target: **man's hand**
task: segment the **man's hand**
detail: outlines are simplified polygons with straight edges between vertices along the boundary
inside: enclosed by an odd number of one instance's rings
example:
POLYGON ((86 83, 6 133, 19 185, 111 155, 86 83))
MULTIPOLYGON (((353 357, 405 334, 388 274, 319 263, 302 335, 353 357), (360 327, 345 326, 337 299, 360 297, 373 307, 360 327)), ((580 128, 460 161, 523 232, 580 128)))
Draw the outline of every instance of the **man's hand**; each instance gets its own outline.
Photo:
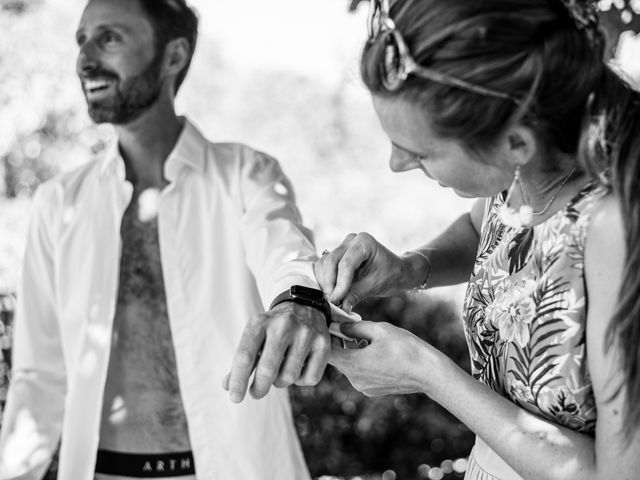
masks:
POLYGON ((295 384, 305 386, 315 385, 320 381, 329 358, 330 350, 330 340, 325 316, 321 311, 315 308, 288 301, 279 304, 272 309, 250 320, 244 330, 234 356, 231 371, 223 381, 223 387, 230 392, 231 402, 238 403, 244 399, 252 372, 256 371, 250 390, 251 397, 259 399, 265 396, 272 385, 282 388, 295 384))

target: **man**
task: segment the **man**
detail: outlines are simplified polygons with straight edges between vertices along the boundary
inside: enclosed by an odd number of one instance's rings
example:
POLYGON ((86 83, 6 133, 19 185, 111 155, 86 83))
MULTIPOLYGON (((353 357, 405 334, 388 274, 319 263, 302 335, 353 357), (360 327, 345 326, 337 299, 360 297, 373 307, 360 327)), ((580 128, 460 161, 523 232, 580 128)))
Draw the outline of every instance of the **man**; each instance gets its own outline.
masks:
POLYGON ((118 140, 105 157, 43 184, 35 196, 15 323, 14 372, 0 439, 0 479, 38 479, 43 475, 60 438, 59 478, 69 480, 145 478, 216 479, 304 479, 309 477, 292 422, 286 389, 268 392, 270 385, 317 384, 324 370, 329 350, 326 301, 303 287, 317 287, 312 272, 314 249, 308 233, 301 225, 290 185, 274 159, 239 144, 210 144, 188 120, 175 116, 174 97, 188 69, 197 37, 197 17, 183 0, 89 0, 76 33, 79 50, 77 68, 92 120, 114 124, 118 140), (262 342, 262 353, 258 360, 241 349, 232 354, 246 324, 245 339, 262 342), (250 389, 253 396, 264 400, 232 404, 220 384, 224 376, 233 402, 241 402, 253 367, 256 373, 250 389))

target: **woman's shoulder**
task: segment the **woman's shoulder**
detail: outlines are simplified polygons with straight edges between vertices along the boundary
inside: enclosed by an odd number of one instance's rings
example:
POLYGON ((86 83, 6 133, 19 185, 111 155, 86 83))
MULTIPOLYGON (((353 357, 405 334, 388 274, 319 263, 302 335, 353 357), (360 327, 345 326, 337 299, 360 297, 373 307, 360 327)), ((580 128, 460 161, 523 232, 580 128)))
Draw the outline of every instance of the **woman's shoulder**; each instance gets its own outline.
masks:
POLYGON ((625 244, 625 226, 624 215, 620 200, 612 191, 598 199, 591 212, 585 240, 585 269, 588 285, 590 275, 596 272, 607 272, 617 264, 623 261, 626 249, 625 244))

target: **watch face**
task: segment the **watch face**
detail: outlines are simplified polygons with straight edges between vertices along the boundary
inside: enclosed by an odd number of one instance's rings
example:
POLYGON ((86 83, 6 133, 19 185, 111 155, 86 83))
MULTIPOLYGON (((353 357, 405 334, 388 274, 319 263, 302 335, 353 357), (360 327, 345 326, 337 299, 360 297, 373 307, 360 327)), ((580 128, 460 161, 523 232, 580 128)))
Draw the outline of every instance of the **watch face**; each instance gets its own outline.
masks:
POLYGON ((322 291, 318 289, 311 288, 299 285, 293 285, 290 290, 291 295, 295 297, 299 297, 306 298, 312 300, 320 300, 324 299, 324 295, 322 291))

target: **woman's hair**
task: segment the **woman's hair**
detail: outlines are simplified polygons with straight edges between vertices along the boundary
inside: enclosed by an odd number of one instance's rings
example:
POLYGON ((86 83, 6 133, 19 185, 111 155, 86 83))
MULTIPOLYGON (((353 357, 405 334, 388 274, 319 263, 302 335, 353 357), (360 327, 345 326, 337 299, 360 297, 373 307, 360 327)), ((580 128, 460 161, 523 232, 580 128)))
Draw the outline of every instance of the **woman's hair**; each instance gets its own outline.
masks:
POLYGON ((156 55, 161 55, 169 41, 179 38, 184 38, 188 41, 190 49, 188 60, 185 65, 176 78, 175 85, 175 92, 177 92, 186 76, 188 70, 195 50, 198 34, 198 25, 199 21, 196 11, 188 5, 185 0, 139 0, 141 7, 149 16, 154 28, 156 52, 156 55))
POLYGON ((410 75, 397 91, 387 92, 382 80, 385 61, 385 36, 381 35, 367 43, 362 56, 361 69, 363 81, 375 96, 395 96, 422 106, 434 131, 442 137, 456 139, 473 151, 488 152, 508 126, 517 121, 529 126, 552 152, 578 156, 585 170, 606 182, 619 199, 625 220, 626 264, 618 306, 608 331, 607 346, 616 345, 623 368, 627 435, 640 426, 640 94, 632 89, 603 62, 603 40, 597 31, 595 37, 579 27, 561 0, 482 0, 392 0, 390 15, 417 63, 473 84, 507 93, 520 102, 484 95, 410 75))

